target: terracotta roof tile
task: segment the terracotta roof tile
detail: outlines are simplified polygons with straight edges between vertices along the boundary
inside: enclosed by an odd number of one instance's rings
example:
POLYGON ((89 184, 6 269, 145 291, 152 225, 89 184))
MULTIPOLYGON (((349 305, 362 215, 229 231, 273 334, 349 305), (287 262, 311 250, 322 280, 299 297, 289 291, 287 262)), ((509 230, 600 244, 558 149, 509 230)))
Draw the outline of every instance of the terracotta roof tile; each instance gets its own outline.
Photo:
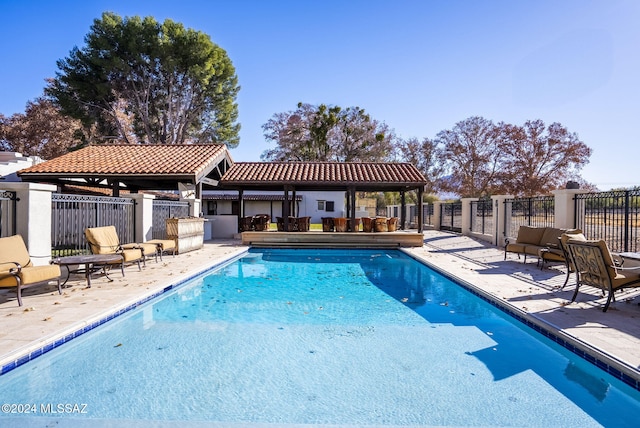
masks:
POLYGON ((98 145, 86 147, 20 171, 20 173, 61 174, 142 174, 194 174, 200 172, 214 159, 221 155, 226 149, 225 145, 205 144, 195 145, 98 145))
POLYGON ((426 184, 425 176, 413 165, 408 163, 355 163, 313 162, 236 162, 225 174, 220 181, 222 185, 230 186, 257 185, 261 184, 280 185, 288 184, 297 185, 344 185, 348 184, 385 185, 399 185, 418 186, 426 184))

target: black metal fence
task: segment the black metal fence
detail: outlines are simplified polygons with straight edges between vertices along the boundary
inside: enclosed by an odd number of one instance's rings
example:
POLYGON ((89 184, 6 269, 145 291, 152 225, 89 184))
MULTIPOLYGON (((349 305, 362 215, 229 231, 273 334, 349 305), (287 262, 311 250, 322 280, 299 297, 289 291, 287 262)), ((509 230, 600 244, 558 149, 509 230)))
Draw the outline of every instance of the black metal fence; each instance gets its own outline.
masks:
POLYGON ((612 251, 617 252, 638 252, 638 243, 639 237, 638 233, 640 226, 640 189, 626 190, 580 194, 575 196, 575 227, 581 229, 586 237, 590 239, 602 239, 606 241, 612 251))
POLYGON ((484 200, 471 201, 471 205, 470 230, 473 232, 483 234, 491 234, 495 231, 495 227, 493 215, 493 207, 492 200, 484 200))
POLYGON ((534 197, 507 199, 505 201, 505 214, 504 218, 505 224, 505 233, 507 237, 516 237, 520 226, 543 227, 555 227, 555 196, 540 196, 534 197))
POLYGON ((448 203, 442 203, 440 206, 440 230, 446 230, 460 233, 462 230, 462 202, 450 202, 448 203))
POLYGON ((16 234, 16 205, 17 199, 16 192, 0 190, 0 237, 7 237, 16 234))
POLYGON ((84 235, 84 230, 89 227, 97 227, 109 225, 114 225, 118 234, 120 241, 124 243, 134 242, 135 232, 134 209, 134 200, 127 198, 123 198, 96 196, 64 194, 53 193, 52 198, 52 221, 51 226, 52 256, 62 256, 91 253, 84 235))
POLYGON ((189 217, 189 203, 186 201, 160 200, 155 199, 153 202, 152 229, 152 239, 166 239, 166 219, 174 217, 189 217))
POLYGON ((430 203, 427 203, 423 204, 423 226, 431 226, 431 228, 434 224, 433 222, 434 216, 434 204, 430 203))

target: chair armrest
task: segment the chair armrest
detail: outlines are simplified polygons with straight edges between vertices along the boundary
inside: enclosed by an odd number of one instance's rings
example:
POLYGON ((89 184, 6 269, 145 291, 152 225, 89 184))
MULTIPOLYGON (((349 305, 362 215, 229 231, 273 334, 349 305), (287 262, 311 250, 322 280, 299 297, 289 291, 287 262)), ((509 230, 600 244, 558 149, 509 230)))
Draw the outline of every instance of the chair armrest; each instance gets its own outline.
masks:
POLYGON ((9 271, 11 274, 16 275, 20 274, 22 268, 21 264, 17 263, 18 262, 13 262, 15 265, 15 267, 11 268, 9 271))
POLYGON ((12 262, 3 262, 1 263, 0 264, 0 272, 10 272, 11 270, 16 268, 16 264, 18 266, 20 266, 20 263, 12 262))
POLYGON ((615 265, 612 267, 616 269, 616 271, 637 271, 639 274, 640 272, 640 266, 634 267, 625 267, 615 266, 615 265))

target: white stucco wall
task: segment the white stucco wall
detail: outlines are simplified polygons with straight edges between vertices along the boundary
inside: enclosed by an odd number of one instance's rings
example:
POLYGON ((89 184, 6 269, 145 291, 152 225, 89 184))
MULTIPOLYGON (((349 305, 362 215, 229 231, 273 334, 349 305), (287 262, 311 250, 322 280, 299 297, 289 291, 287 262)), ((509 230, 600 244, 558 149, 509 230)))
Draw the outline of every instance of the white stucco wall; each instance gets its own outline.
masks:
MULTIPOLYGON (((296 193, 296 197, 302 197, 302 200, 296 202, 298 210, 297 215, 301 217, 306 216, 311 217, 311 223, 321 223, 321 217, 342 217, 346 216, 345 196, 344 192, 328 191, 301 191, 296 193), (334 204, 334 211, 318 210, 318 201, 332 201, 334 204)), ((244 206, 244 216, 250 216, 260 214, 269 214, 275 222, 276 217, 282 217, 282 200, 268 201, 258 201, 246 200, 244 206)), ((217 215, 232 215, 232 201, 220 200, 217 203, 217 215)), ((276 191, 263 192, 245 192, 245 195, 273 195, 282 196, 284 192, 276 191)), ((233 195, 238 194, 228 191, 222 192, 207 191, 202 195, 206 199, 206 195, 222 194, 233 195)), ((206 210, 207 202, 205 199, 204 204, 206 210)), ((205 217, 210 216, 205 210, 205 217)), ((291 191, 288 195, 292 196, 291 191)))

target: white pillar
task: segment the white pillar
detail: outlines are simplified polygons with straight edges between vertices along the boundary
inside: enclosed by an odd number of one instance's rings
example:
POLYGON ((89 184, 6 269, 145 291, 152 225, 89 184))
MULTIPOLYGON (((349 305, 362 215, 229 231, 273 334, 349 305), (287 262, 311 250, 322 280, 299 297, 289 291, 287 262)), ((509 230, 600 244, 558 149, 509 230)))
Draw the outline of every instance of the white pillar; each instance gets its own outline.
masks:
POLYGON ((153 213, 153 201, 156 197, 153 195, 142 193, 128 195, 134 200, 134 211, 135 233, 134 240, 137 242, 145 242, 152 239, 153 213))
POLYGON ((480 198, 461 198, 461 218, 462 216, 461 223, 462 221, 461 230, 462 235, 471 235, 471 217, 472 213, 471 204, 472 201, 478 201, 480 198))
POLYGON ((434 207, 433 216, 433 222, 434 230, 440 230, 441 222, 441 209, 442 201, 434 201, 433 203, 434 207))
POLYGON ((51 257, 51 221, 52 217, 51 194, 57 190, 57 186, 46 184, 19 182, 2 183, 2 189, 15 192, 18 199, 16 203, 16 234, 21 235, 27 247, 33 265, 47 265, 51 257))
POLYGON ((201 207, 202 203, 201 199, 181 199, 181 201, 187 201, 189 204, 189 216, 194 217, 200 217, 201 211, 202 211, 201 207))
POLYGON ((555 228, 571 229, 576 227, 575 210, 575 203, 574 199, 576 194, 588 193, 588 191, 583 189, 559 189, 551 191, 554 194, 555 202, 554 210, 555 228))
POLYGON ((504 246, 505 240, 507 234, 505 224, 509 224, 511 215, 511 211, 506 209, 504 203, 506 199, 513 199, 514 195, 496 195, 491 197, 493 204, 493 216, 495 229, 494 232, 494 245, 499 246, 504 246))

